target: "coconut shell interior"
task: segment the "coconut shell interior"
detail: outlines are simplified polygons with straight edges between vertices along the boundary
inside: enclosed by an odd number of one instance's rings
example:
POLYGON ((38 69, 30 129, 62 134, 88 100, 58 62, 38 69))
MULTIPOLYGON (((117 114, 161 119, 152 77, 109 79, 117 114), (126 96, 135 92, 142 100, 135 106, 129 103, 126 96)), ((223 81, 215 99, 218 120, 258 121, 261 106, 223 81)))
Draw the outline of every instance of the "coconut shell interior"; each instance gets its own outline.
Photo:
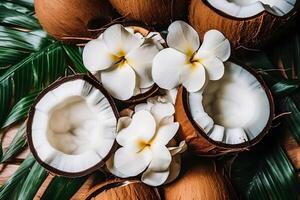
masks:
POLYGON ((191 0, 191 4, 189 8, 189 21, 201 37, 202 39, 206 31, 213 29, 216 29, 223 33, 229 40, 233 48, 245 47, 252 48, 259 48, 267 43, 271 42, 273 37, 281 33, 285 30, 292 20, 296 15, 299 9, 299 2, 296 4, 294 9, 287 14, 281 17, 277 16, 265 11, 258 14, 250 18, 242 19, 231 17, 215 9, 211 6, 204 0, 191 0))
MULTIPOLYGON (((175 108, 176 106, 176 111, 175 116, 176 120, 180 123, 182 130, 179 135, 179 138, 184 140, 188 143, 191 150, 198 155, 212 156, 216 156, 221 155, 232 152, 236 152, 244 150, 249 148, 261 140, 268 131, 270 129, 272 121, 274 117, 274 106, 273 99, 269 90, 266 85, 263 81, 261 77, 252 70, 247 67, 243 67, 254 76, 261 85, 261 86, 265 91, 266 96, 269 102, 269 116, 266 116, 266 122, 262 128, 255 136, 244 142, 233 144, 227 143, 223 141, 217 141, 211 138, 203 126, 201 127, 199 123, 195 121, 191 113, 190 108, 189 95, 187 91, 182 87, 180 88, 178 93, 175 108)), ((234 122, 234 117, 239 117, 234 114, 233 119, 234 122)), ((253 128, 256 129, 255 125, 253 128)))
POLYGON ((30 110, 27 126, 27 136, 30 149, 36 159, 41 165, 54 174, 70 177, 77 177, 87 175, 103 166, 106 160, 115 148, 116 125, 119 114, 113 101, 107 92, 97 82, 85 75, 74 75, 59 80, 55 82, 47 88, 38 96, 30 110), (92 122, 94 128, 88 131, 85 127, 90 126, 92 122), (67 112, 68 117, 64 116, 67 112))

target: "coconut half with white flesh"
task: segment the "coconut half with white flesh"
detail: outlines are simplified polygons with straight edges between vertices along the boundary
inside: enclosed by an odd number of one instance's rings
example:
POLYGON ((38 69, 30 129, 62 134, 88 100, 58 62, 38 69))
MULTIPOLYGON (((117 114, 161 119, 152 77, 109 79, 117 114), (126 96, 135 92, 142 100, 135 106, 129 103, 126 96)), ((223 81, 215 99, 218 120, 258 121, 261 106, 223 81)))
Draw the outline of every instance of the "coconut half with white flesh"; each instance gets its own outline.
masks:
POLYGON ((264 135, 269 131, 274 114, 274 109, 273 100, 270 92, 260 76, 250 69, 228 61, 225 65, 225 71, 224 75, 220 80, 214 81, 209 81, 206 86, 202 91, 194 93, 188 93, 185 89, 181 88, 177 97, 176 106, 176 119, 181 125, 182 131, 180 135, 181 139, 185 139, 191 149, 200 155, 205 155, 209 156, 226 154, 227 153, 240 151, 246 149, 260 141, 264 135))
POLYGON ((296 15, 299 9, 299 2, 296 0, 192 0, 189 12, 189 20, 191 24, 199 34, 202 37, 209 29, 216 29, 222 32, 229 40, 233 48, 243 47, 254 48, 260 47, 269 42, 271 42, 274 37, 278 37, 291 23, 296 15))
POLYGON ((222 12, 230 16, 238 18, 245 18, 252 17, 260 13, 265 11, 270 13, 276 16, 283 16, 290 12, 294 7, 296 2, 296 0, 217 0, 219 1, 211 0, 207 0, 207 4, 208 3, 213 7, 221 12, 222 12))
POLYGON ((44 167, 51 172, 62 176, 73 177, 77 177, 86 175, 100 168, 105 162, 115 145, 116 128, 118 113, 112 99, 104 89, 92 79, 83 75, 75 75, 58 80, 42 92, 37 98, 30 111, 27 127, 28 141, 31 151, 38 162, 44 167))

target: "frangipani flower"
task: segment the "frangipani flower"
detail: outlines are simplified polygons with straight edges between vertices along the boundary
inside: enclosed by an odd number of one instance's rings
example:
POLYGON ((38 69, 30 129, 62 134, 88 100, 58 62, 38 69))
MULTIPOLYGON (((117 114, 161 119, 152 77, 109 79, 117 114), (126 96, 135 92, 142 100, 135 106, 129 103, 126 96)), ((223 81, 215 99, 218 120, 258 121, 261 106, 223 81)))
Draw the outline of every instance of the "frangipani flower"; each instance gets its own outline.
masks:
POLYGON ((159 87, 170 90, 181 84, 186 88, 188 92, 195 92, 200 90, 205 83, 206 77, 210 80, 218 80, 224 75, 224 66, 223 62, 229 58, 231 50, 229 41, 225 38, 223 34, 216 30, 211 30, 206 33, 204 37, 203 43, 200 47, 200 41, 197 32, 188 24, 182 21, 175 21, 168 27, 167 43, 169 47, 159 52, 155 57, 153 61, 152 74, 153 79, 159 87))
POLYGON ((107 162, 107 167, 111 173, 121 178, 137 176, 143 172, 141 180, 148 185, 157 186, 173 180, 178 176, 180 169, 180 161, 181 163, 180 153, 186 150, 186 146, 185 142, 181 142, 179 146, 176 146, 176 142, 173 138, 179 129, 179 125, 176 121, 175 123, 173 115, 175 111, 174 107, 171 103, 150 99, 147 104, 141 104, 135 107, 135 112, 131 117, 127 116, 119 118, 117 141, 122 147, 117 150, 114 155, 107 162))
POLYGON ((95 74, 99 72, 101 82, 111 95, 120 100, 126 100, 132 97, 137 89, 145 89, 151 87, 154 83, 151 73, 152 63, 154 56, 159 52, 159 48, 156 43, 151 42, 140 35, 136 34, 119 24, 117 24, 107 28, 100 37, 87 43, 83 52, 83 61, 86 68, 91 72, 95 74))

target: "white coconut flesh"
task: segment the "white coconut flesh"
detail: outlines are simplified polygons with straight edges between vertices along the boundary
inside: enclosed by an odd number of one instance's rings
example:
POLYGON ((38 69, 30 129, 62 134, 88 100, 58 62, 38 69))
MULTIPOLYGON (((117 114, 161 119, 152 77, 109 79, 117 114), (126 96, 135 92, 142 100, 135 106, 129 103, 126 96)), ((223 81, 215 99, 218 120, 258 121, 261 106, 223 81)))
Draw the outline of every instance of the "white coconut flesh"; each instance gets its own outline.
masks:
POLYGON ((75 173, 81 172, 89 169, 102 161, 107 156, 113 145, 116 135, 116 126, 117 120, 113 110, 107 98, 100 91, 84 80, 76 79, 62 84, 58 87, 49 92, 36 104, 32 124, 32 144, 40 160, 46 164, 62 172, 75 173))
POLYGON ((240 66, 230 62, 225 63, 225 74, 220 80, 214 81, 209 81, 203 92, 189 93, 189 100, 190 110, 193 120, 204 130, 208 137, 215 141, 216 141, 228 144, 240 144, 254 139, 261 133, 268 123, 270 115, 270 103, 268 97, 264 88, 258 80, 249 72, 240 66))
POLYGON ((289 13, 294 7, 296 3, 296 0, 207 0, 207 1, 211 6, 220 11, 228 15, 239 18, 246 18, 254 16, 264 11, 267 11, 277 16, 283 16, 289 13))

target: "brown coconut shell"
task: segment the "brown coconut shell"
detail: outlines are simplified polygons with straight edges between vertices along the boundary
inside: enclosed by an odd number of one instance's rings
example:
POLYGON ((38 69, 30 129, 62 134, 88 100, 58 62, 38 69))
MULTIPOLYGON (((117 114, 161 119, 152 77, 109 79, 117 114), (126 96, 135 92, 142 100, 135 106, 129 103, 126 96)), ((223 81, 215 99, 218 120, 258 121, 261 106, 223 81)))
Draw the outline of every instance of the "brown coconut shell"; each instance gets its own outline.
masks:
POLYGON ((74 80, 78 80, 80 79, 85 81, 92 85, 97 89, 101 91, 101 92, 108 100, 116 118, 119 119, 119 113, 113 99, 105 89, 96 81, 92 78, 86 75, 73 75, 59 79, 50 85, 45 89, 38 95, 29 111, 28 120, 26 130, 28 146, 29 146, 30 150, 37 162, 41 165, 47 170, 53 174, 61 176, 73 178, 77 177, 81 177, 92 173, 98 170, 103 167, 107 159, 114 153, 118 146, 117 142, 114 143, 110 151, 105 158, 104 158, 95 165, 83 171, 77 172, 68 172, 62 171, 53 167, 41 160, 33 144, 32 133, 32 127, 34 115, 36 110, 35 108, 38 102, 49 92, 58 87, 62 84, 74 80))
POLYGON ((240 19, 242 18, 235 18, 227 15, 217 10, 210 5, 204 0, 191 0, 191 4, 189 8, 189 20, 191 24, 202 38, 207 31, 212 29, 216 29, 223 33, 229 40, 233 48, 244 47, 252 48, 255 47, 261 47, 265 44, 271 41, 272 37, 281 33, 291 20, 291 19, 295 17, 299 7, 299 2, 292 11, 283 17, 279 17, 269 13, 266 11, 262 12, 257 15, 250 18, 240 19))
POLYGON ((150 25, 162 26, 166 26, 170 24, 172 20, 179 19, 184 19, 187 14, 188 8, 189 0, 125 0, 127 1, 121 0, 109 0, 115 9, 122 15, 129 19, 143 22, 150 25))
POLYGON ((89 24, 96 24, 100 27, 109 23, 115 15, 113 9, 108 0, 35 0, 34 2, 36 15, 43 28, 52 36, 59 40, 76 43, 82 41, 86 40, 85 38, 95 37, 95 32, 89 31, 89 24), (82 38, 81 40, 78 38, 82 38))
POLYGON ((148 186, 138 180, 113 179, 110 179, 99 184, 92 188, 89 193, 86 197, 85 200, 129 200, 127 199, 134 200, 160 200, 161 198, 157 188, 148 186))
POLYGON ((173 182, 163 187, 163 195, 166 200, 226 200, 233 199, 234 194, 231 194, 231 190, 230 185, 226 178, 217 168, 213 160, 209 159, 190 158, 184 161, 184 168, 180 176, 173 182))
POLYGON ((274 110, 274 103, 273 98, 270 91, 260 75, 259 75, 253 70, 246 66, 242 67, 255 76, 265 90, 270 104, 270 114, 268 122, 262 132, 255 138, 253 140, 238 144, 233 145, 215 141, 211 139, 207 136, 205 132, 193 119, 189 110, 190 107, 188 101, 188 92, 181 86, 179 89, 176 100, 175 109, 175 117, 176 121, 180 123, 180 127, 181 131, 179 132, 178 136, 180 140, 185 140, 188 145, 189 149, 195 154, 201 156, 206 156, 210 157, 215 156, 219 156, 230 153, 234 153, 242 151, 247 150, 252 146, 258 143, 268 132, 271 127, 272 121, 275 117, 274 110))

